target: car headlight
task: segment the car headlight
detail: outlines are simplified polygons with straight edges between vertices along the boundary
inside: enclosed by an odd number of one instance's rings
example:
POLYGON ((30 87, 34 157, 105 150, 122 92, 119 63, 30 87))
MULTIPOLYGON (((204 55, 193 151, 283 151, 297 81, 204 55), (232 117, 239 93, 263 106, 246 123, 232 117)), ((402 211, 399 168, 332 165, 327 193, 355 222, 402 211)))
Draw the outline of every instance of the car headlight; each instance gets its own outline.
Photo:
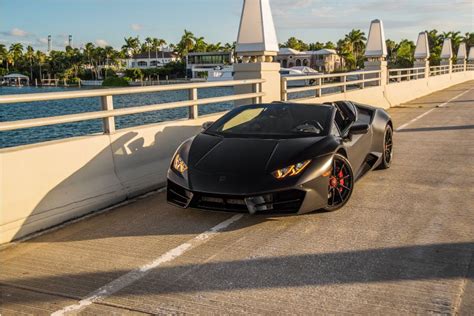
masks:
POLYGON ((282 179, 295 176, 301 173, 311 162, 311 160, 308 160, 303 162, 288 166, 288 167, 277 170, 272 173, 273 176, 277 179, 282 179))
POLYGON ((188 169, 188 167, 180 156, 181 155, 177 154, 176 155, 173 161, 173 168, 177 171, 182 174, 188 169))

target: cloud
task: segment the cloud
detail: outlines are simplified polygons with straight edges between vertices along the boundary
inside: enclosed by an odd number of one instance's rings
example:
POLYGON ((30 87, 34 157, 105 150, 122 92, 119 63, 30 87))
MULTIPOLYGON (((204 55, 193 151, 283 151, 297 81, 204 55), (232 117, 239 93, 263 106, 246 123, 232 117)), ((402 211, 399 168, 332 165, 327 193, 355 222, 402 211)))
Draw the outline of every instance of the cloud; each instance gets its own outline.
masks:
POLYGON ((139 31, 144 27, 140 24, 134 24, 136 23, 130 25, 130 26, 133 31, 139 31))
POLYGON ((97 39, 95 42, 96 45, 100 47, 110 46, 109 45, 109 43, 105 40, 101 39, 97 39))
POLYGON ((29 33, 21 29, 17 28, 13 28, 12 30, 5 32, 0 32, 0 34, 5 35, 3 36, 21 37, 26 37, 30 35, 29 33))
POLYGON ((28 33, 25 31, 21 29, 17 28, 13 28, 10 32, 11 36, 21 37, 25 37, 28 36, 28 33))

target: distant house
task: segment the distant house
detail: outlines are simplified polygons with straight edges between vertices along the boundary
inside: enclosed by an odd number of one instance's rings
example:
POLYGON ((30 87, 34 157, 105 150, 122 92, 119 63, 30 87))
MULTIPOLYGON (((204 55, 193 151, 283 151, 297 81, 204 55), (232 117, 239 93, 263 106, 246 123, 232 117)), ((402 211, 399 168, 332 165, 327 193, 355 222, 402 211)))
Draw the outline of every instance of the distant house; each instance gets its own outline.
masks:
POLYGON ((171 62, 175 62, 179 60, 179 56, 173 52, 161 51, 155 52, 151 51, 149 55, 148 52, 137 54, 132 57, 125 60, 126 68, 139 68, 144 69, 162 67, 171 62))
POLYGON ((210 71, 218 69, 228 68, 228 66, 232 65, 234 61, 232 52, 223 52, 211 52, 193 53, 189 53, 186 57, 186 67, 188 75, 194 78, 198 78, 200 73, 206 73, 206 74, 210 71))
POLYGON ((320 72, 328 73, 343 68, 345 64, 343 58, 337 54, 336 50, 330 49, 323 49, 315 51, 300 51, 289 48, 281 48, 276 59, 280 63, 283 68, 290 68, 300 66, 305 66, 310 67, 320 72))

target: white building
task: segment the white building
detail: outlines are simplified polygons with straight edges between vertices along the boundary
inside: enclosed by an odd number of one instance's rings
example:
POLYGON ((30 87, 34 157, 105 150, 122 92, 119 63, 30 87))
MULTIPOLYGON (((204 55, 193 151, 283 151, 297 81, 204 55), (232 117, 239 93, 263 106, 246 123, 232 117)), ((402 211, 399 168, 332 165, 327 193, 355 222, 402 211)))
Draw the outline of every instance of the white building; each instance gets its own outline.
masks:
POLYGON ((179 56, 173 52, 159 51, 157 52, 150 52, 150 55, 148 52, 137 54, 132 57, 125 60, 126 64, 126 68, 139 68, 144 69, 162 67, 169 63, 179 61, 179 56))
POLYGON ((301 66, 310 67, 320 72, 328 73, 343 68, 345 63, 342 57, 338 55, 336 51, 332 49, 323 49, 316 51, 300 51, 288 48, 281 48, 276 59, 281 65, 284 68, 300 67, 301 66))
MULTIPOLYGON (((186 67, 188 74, 191 78, 198 78, 202 76, 209 78, 215 76, 214 70, 222 72, 232 72, 232 70, 229 70, 234 61, 232 52, 204 52, 202 53, 189 53, 186 58, 186 67)), ((228 74, 225 74, 226 78, 228 78, 228 74)))

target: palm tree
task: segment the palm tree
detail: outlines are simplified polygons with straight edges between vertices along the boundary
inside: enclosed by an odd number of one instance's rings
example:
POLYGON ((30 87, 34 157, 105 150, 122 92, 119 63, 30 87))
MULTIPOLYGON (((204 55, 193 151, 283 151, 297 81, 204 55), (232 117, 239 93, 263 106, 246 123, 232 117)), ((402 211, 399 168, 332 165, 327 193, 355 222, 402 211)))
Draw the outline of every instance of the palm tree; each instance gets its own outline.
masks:
POLYGON ((153 38, 152 42, 152 46, 155 51, 156 62, 158 66, 158 50, 160 49, 162 52, 162 59, 164 59, 164 53, 162 47, 166 45, 168 43, 163 39, 153 38))
POLYGON ((469 47, 474 47, 474 32, 466 32, 463 40, 466 44, 467 45, 467 49, 471 48, 469 47))
POLYGON ((142 47, 142 52, 146 50, 148 51, 148 60, 152 59, 151 58, 151 50, 153 46, 153 39, 151 37, 147 37, 145 40, 145 42, 142 47))
POLYGON ((350 46, 350 50, 354 55, 354 56, 357 61, 362 54, 365 49, 365 43, 367 39, 365 36, 365 33, 360 30, 358 30, 352 29, 349 33, 345 35, 345 39, 350 46))
POLYGON ((223 50, 224 48, 221 43, 222 42, 217 42, 219 43, 213 44, 208 45, 207 50, 209 52, 218 52, 223 50))
MULTIPOLYGON (((0 44, 0 64, 4 64, 3 63, 7 58, 8 51, 7 50, 5 46, 6 45, 0 44)), ((8 68, 8 63, 7 66, 8 68)))
POLYGON ((33 78, 33 60, 35 56, 34 54, 34 50, 32 46, 28 46, 26 52, 25 57, 28 59, 30 68, 30 79, 32 82, 33 78))
POLYGON ((204 52, 208 51, 208 44, 205 42, 204 37, 198 37, 200 38, 195 38, 195 43, 193 51, 196 52, 204 52))
POLYGON ((112 46, 106 46, 105 48, 104 46, 103 52, 105 56, 106 63, 105 78, 107 78, 107 71, 108 67, 110 64, 110 60, 112 60, 114 64, 115 62, 116 53, 112 46))
POLYGON ((38 50, 36 53, 35 59, 37 60, 39 67, 39 73, 40 81, 41 81, 43 77, 42 76, 42 63, 43 65, 46 61, 46 59, 47 55, 42 52, 38 50))
POLYGON ((9 62, 10 64, 15 65, 16 62, 19 61, 23 54, 23 45, 20 43, 15 43, 11 45, 9 50, 9 54, 7 57, 7 63, 9 62))
POLYGON ((96 79, 95 67, 93 58, 94 56, 95 46, 94 44, 89 42, 88 44, 87 42, 84 48, 84 57, 87 58, 86 60, 89 64, 91 71, 91 72, 93 75, 93 79, 96 79))
POLYGON ((387 52, 388 54, 387 58, 389 62, 390 63, 394 63, 394 62, 396 58, 397 45, 395 41, 388 39, 386 41, 387 52))
POLYGON ((194 48, 195 42, 195 37, 193 33, 186 30, 184 30, 184 33, 178 45, 177 46, 178 52, 181 57, 183 57, 189 53, 194 48))
POLYGON ((132 37, 124 38, 125 43, 122 47, 122 49, 126 54, 130 56, 130 54, 134 55, 139 53, 141 47, 139 38, 138 36, 136 37, 132 37))

